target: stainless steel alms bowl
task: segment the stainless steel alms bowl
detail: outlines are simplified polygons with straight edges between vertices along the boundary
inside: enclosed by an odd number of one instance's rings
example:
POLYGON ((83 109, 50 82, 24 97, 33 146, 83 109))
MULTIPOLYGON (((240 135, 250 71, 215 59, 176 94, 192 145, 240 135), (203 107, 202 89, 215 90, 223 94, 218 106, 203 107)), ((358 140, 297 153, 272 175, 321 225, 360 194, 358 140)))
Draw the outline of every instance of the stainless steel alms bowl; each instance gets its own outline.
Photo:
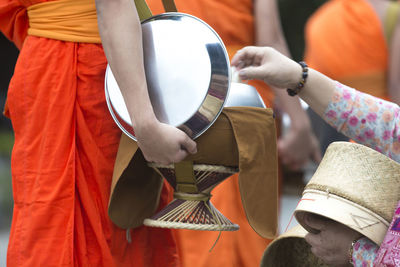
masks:
MULTIPOLYGON (((223 107, 229 107, 248 106, 253 107, 266 108, 266 107, 261 97, 253 86, 247 84, 239 83, 231 83, 230 87, 229 94, 223 107)), ((136 141, 132 128, 131 123, 127 109, 121 94, 119 90, 113 90, 108 96, 108 102, 111 114, 115 121, 122 131, 136 141)))
POLYGON ((245 106, 252 107, 266 108, 265 104, 257 91, 255 87, 244 83, 240 83, 232 82, 230 86, 230 91, 224 106, 225 107, 245 106))
MULTIPOLYGON (((160 121, 177 127, 186 132, 194 140, 210 127, 222 110, 229 94, 231 98, 228 102, 230 106, 238 105, 247 99, 246 105, 258 103, 258 105, 263 106, 262 101, 254 88, 244 84, 235 86, 243 88, 235 93, 229 93, 231 76, 229 58, 222 40, 212 28, 201 20, 193 16, 182 13, 166 13, 149 18, 142 22, 143 43, 145 71, 150 99, 156 116, 160 121)), ((111 114, 117 124, 123 132, 133 139, 136 140, 128 112, 120 90, 109 65, 106 70, 105 81, 105 90, 107 103, 111 114)))

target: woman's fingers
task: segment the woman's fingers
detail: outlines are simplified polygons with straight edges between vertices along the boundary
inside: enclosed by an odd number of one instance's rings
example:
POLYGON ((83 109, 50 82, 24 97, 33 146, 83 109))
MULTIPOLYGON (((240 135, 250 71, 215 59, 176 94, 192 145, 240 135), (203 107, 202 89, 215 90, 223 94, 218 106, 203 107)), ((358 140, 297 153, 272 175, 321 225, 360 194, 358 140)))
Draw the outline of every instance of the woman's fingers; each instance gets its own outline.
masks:
POLYGON ((236 53, 234 56, 231 61, 231 65, 236 67, 236 68, 240 69, 244 68, 248 66, 254 65, 255 62, 260 62, 259 58, 257 61, 257 57, 261 54, 262 56, 262 53, 258 52, 263 48, 251 46, 247 46, 249 47, 245 47, 238 51, 236 53))
POLYGON ((246 67, 242 69, 239 71, 239 75, 241 79, 246 80, 256 79, 263 80, 265 77, 267 72, 265 70, 263 66, 263 65, 259 66, 252 66, 246 67))

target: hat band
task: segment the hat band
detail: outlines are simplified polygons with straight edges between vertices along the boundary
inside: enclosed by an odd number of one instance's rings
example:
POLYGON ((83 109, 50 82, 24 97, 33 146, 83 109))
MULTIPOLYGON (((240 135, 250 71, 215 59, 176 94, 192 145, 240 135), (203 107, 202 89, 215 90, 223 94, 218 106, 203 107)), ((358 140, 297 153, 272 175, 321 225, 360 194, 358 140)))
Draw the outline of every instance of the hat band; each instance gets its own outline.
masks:
POLYGON ((390 224, 382 217, 360 205, 349 200, 328 192, 330 191, 325 192, 318 190, 313 190, 307 189, 303 192, 303 196, 298 205, 295 211, 296 218, 301 225, 308 230, 313 230, 305 224, 303 217, 305 212, 308 212, 320 215, 331 219, 343 224, 364 235, 377 244, 381 243, 390 224))

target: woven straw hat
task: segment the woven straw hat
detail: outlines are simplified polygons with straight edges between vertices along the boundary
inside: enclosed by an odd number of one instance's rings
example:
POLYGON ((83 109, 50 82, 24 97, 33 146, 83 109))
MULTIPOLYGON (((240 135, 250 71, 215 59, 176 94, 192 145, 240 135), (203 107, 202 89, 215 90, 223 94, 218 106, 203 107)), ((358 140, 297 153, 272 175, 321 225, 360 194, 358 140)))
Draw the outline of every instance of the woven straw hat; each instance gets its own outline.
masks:
POLYGON ((318 231, 308 226, 304 220, 304 215, 308 212, 324 216, 343 224, 364 235, 380 246, 387 230, 400 195, 400 165, 386 156, 372 149, 362 145, 348 142, 334 142, 328 148, 318 168, 310 181, 306 186, 301 200, 295 211, 295 216, 298 222, 306 229, 311 232, 318 231))
POLYGON ((170 184, 174 189, 174 200, 161 210, 150 218, 144 219, 144 225, 153 227, 157 227, 179 229, 203 230, 214 231, 235 231, 239 229, 238 225, 232 222, 227 218, 217 209, 211 203, 211 192, 213 188, 239 170, 234 168, 217 165, 195 164, 189 161, 183 161, 176 164, 164 165, 152 163, 148 164, 163 176, 170 184))
POLYGON ((264 252, 260 265, 262 267, 286 267, 290 266, 303 267, 322 267, 329 266, 325 264, 311 252, 311 246, 306 242, 304 238, 308 232, 304 228, 299 225, 297 225, 278 237, 272 241, 264 252))

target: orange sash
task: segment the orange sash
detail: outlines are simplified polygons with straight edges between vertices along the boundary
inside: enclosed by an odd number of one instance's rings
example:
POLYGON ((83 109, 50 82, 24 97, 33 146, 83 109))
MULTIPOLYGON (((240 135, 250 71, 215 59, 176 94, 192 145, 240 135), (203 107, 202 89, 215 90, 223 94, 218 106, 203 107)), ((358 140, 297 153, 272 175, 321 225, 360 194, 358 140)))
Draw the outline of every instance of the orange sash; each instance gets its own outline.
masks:
POLYGON ((52 1, 33 5, 28 7, 27 11, 29 19, 29 25, 28 34, 40 37, 43 37, 65 41, 87 43, 101 43, 100 36, 98 30, 95 0, 60 0, 58 1, 52 1))

